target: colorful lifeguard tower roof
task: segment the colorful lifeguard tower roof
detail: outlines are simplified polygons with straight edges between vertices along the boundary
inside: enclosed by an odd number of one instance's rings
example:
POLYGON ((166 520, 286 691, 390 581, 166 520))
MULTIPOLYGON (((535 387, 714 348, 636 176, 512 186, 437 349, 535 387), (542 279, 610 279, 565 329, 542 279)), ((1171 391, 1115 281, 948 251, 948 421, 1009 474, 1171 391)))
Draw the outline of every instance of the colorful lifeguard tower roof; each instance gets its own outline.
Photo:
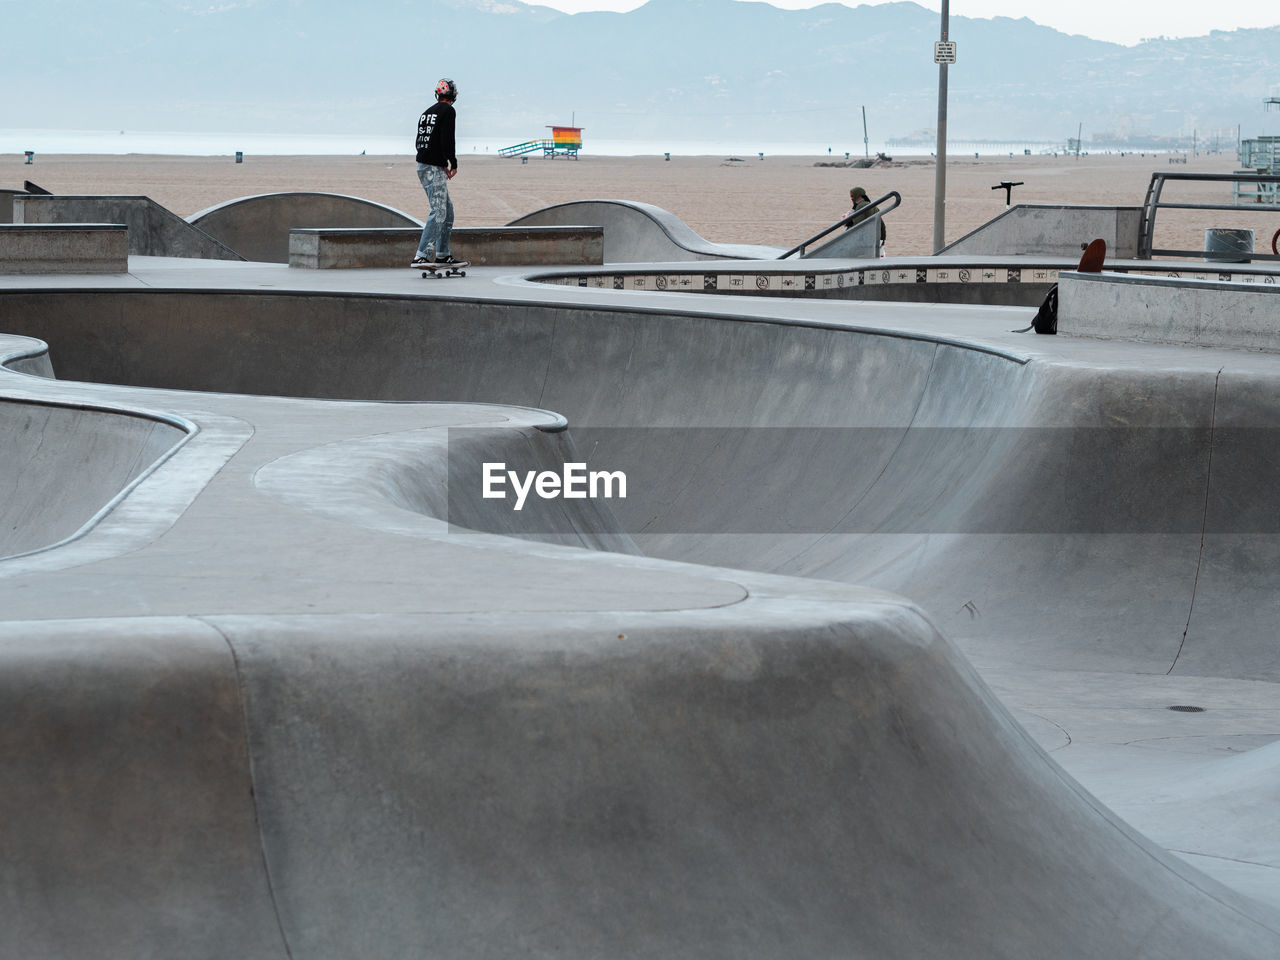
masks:
POLYGON ((576 154, 582 147, 582 128, 570 126, 563 126, 549 125, 555 150, 576 154))

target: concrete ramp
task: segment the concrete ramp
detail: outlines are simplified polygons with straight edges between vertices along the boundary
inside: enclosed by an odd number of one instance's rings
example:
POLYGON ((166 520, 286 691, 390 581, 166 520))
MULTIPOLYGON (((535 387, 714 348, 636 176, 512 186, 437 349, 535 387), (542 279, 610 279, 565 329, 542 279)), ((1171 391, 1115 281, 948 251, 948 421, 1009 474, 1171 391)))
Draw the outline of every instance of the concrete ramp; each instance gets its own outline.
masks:
POLYGON ((1074 205, 1017 204, 943 248, 941 255, 1013 256, 1040 255, 1075 257, 1095 238, 1105 239, 1109 256, 1116 259, 1131 259, 1138 256, 1143 214, 1142 207, 1121 207, 1074 205))
POLYGON ((219 260, 241 260, 245 258, 221 242, 188 223, 149 197, 118 195, 42 195, 31 194, 13 197, 14 223, 37 224, 124 224, 128 229, 128 251, 130 255, 196 258, 219 260))
POLYGON ((187 222, 234 250, 249 261, 289 263, 289 233, 293 228, 369 228, 422 227, 421 221, 388 206, 349 196, 311 192, 287 192, 244 197, 217 205, 188 217, 187 222))
POLYGON ((604 258, 606 263, 669 262, 727 259, 775 259, 783 252, 782 248, 735 244, 721 244, 704 239, 673 214, 651 204, 621 200, 586 200, 554 205, 513 220, 509 226, 587 225, 604 227, 604 258))
POLYGON ((801 254, 805 259, 825 258, 864 259, 875 259, 881 257, 881 215, 878 213, 836 233, 828 240, 801 254))

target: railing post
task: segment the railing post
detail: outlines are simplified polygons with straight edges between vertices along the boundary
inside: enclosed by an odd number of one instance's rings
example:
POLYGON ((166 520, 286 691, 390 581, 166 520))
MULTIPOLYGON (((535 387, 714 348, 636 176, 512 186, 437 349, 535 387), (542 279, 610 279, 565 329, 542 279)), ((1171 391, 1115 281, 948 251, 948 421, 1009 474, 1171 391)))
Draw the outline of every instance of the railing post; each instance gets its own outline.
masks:
POLYGON ((1154 228, 1154 223, 1160 197, 1165 181, 1165 176, 1160 173, 1153 173, 1151 185, 1149 189, 1148 209, 1144 211, 1143 233, 1139 255, 1139 259, 1151 259, 1153 246, 1154 228))

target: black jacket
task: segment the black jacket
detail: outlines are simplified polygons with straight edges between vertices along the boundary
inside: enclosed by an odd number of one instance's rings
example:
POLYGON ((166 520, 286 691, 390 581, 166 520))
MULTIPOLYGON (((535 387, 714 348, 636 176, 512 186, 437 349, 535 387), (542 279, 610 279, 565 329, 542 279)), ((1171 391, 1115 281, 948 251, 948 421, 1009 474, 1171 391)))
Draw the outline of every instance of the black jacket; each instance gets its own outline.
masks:
POLYGON ((445 168, 457 168, 458 164, 456 155, 455 134, 456 112, 452 105, 445 101, 439 101, 424 112, 420 117, 416 141, 416 158, 418 162, 445 168))

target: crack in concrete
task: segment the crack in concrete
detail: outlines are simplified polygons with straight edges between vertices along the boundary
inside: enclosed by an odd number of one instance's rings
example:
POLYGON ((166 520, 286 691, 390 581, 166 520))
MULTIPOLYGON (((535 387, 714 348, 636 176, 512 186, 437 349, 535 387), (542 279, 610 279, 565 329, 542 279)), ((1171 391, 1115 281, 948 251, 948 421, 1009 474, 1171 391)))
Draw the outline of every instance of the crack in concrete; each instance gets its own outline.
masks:
POLYGON ((1196 566, 1187 618, 1179 646, 1166 675, 1170 675, 1176 667, 1185 647, 1193 614, 1203 560, 1205 539, 1211 492, 1214 443, 1215 443, 1216 411, 1220 378, 1224 368, 1219 368, 1215 376, 1214 388, 1211 409, 1208 459, 1206 469, 1205 491, 1202 512, 1202 519, 1196 566))

